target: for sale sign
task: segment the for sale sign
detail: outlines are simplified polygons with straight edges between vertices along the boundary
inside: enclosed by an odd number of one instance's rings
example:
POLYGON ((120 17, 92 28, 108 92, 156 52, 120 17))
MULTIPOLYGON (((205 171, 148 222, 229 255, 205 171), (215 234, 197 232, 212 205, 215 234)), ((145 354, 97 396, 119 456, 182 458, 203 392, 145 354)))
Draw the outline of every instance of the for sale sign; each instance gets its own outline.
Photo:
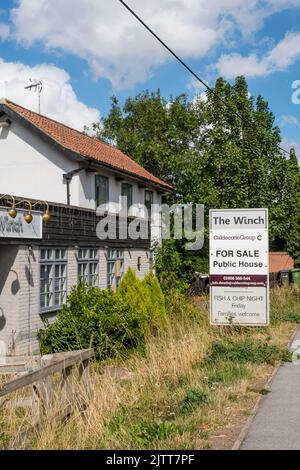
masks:
POLYGON ((269 272, 268 213, 268 209, 230 209, 226 210, 210 210, 210 289, 211 323, 219 325, 235 324, 253 326, 260 326, 269 324, 269 272))

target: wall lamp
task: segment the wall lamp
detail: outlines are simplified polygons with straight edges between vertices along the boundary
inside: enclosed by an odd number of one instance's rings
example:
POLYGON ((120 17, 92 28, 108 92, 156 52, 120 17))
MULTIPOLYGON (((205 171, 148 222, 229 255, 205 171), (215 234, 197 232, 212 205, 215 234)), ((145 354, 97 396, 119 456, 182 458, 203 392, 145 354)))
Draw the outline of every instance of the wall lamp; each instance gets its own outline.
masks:
POLYGON ((46 206, 46 208, 42 215, 42 218, 44 222, 48 222, 50 219, 49 205, 48 202, 44 201, 37 201, 37 202, 33 204, 29 201, 24 199, 17 202, 16 201, 15 197, 11 195, 1 195, 0 200, 8 198, 12 200, 12 206, 8 210, 8 215, 13 219, 15 219, 17 215, 18 211, 17 211, 16 207, 22 204, 23 203, 27 204, 28 208, 28 210, 23 216, 25 221, 29 224, 32 222, 33 218, 32 212, 32 208, 40 204, 42 204, 46 206))

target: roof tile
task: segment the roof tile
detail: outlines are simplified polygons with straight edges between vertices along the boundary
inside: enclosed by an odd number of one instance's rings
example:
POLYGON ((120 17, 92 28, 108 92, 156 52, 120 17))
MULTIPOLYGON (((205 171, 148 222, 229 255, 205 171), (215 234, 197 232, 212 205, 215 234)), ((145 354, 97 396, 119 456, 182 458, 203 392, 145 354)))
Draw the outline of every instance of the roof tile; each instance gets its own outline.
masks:
POLYGON ((28 121, 56 142, 65 148, 82 156, 104 164, 118 170, 127 172, 157 185, 166 190, 171 190, 172 186, 153 175, 136 162, 117 149, 104 143, 98 139, 84 134, 61 123, 42 115, 36 113, 10 101, 6 100, 1 103, 28 121))

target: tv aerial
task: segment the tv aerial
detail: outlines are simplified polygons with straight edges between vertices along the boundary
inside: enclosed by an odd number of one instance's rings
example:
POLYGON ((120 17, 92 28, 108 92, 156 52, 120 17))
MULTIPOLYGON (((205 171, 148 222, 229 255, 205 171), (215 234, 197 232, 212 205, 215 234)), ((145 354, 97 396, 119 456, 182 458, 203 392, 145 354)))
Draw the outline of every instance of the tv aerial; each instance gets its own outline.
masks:
POLYGON ((30 84, 25 87, 26 90, 33 91, 36 93, 38 93, 38 111, 40 115, 41 109, 41 95, 43 87, 43 85, 41 81, 40 80, 32 79, 30 78, 29 80, 30 84))

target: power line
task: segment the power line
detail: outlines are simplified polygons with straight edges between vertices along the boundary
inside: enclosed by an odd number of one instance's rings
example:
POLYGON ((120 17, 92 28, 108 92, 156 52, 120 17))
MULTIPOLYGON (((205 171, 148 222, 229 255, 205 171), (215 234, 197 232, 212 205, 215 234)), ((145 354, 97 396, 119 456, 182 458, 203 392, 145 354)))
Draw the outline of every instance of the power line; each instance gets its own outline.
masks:
MULTIPOLYGON (((148 31, 183 67, 192 74, 194 78, 198 81, 221 102, 227 107, 229 107, 228 103, 213 89, 203 80, 202 80, 198 74, 191 69, 189 65, 180 58, 161 38, 143 21, 137 13, 122 0, 118 0, 148 31)), ((235 113, 244 124, 245 122, 243 117, 240 113, 236 111, 235 113)), ((278 147, 281 151, 289 155, 291 153, 279 146, 278 147)))

